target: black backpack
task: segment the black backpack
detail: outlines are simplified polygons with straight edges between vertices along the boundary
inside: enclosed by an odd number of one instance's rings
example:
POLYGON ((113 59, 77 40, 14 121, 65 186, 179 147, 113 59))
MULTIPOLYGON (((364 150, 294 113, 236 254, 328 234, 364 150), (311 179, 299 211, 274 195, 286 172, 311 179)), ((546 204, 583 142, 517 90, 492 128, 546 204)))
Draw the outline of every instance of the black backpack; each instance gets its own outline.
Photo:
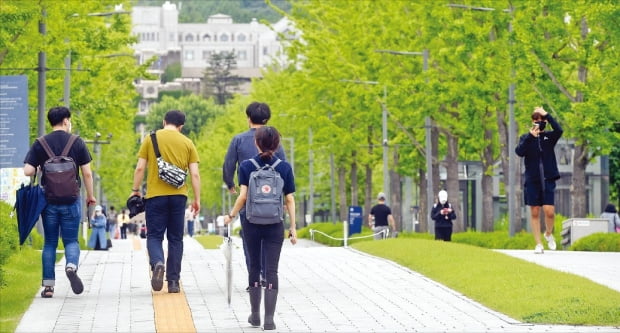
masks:
POLYGON ((72 204, 79 198, 80 182, 79 175, 77 166, 74 160, 68 154, 73 144, 79 136, 71 135, 61 154, 57 157, 53 152, 43 136, 37 139, 48 155, 48 160, 45 161, 41 168, 42 172, 41 181, 41 185, 48 203, 55 204, 72 204))

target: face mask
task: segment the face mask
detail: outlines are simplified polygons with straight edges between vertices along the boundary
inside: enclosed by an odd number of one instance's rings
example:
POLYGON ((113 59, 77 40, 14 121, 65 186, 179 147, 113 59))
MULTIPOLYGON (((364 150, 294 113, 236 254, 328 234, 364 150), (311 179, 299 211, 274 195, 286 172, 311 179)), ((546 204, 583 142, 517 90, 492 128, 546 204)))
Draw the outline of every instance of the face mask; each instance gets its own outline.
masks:
POLYGON ((444 204, 447 202, 447 198, 448 196, 446 191, 440 191, 438 195, 439 202, 443 205, 444 204))

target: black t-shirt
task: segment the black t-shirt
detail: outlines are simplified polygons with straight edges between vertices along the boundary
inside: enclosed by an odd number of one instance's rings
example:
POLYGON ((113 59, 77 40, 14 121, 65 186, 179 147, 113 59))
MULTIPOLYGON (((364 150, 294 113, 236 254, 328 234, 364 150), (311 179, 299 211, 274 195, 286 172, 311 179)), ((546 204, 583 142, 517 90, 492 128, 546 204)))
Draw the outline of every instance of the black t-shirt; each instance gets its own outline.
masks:
MULTIPOLYGON (((85 142, 80 138, 77 139, 72 146, 68 154, 75 162, 78 167, 78 173, 79 171, 79 166, 87 164, 92 160, 90 153, 87 148, 85 142)), ((57 130, 45 135, 45 139, 54 154, 59 155, 61 154, 70 137, 70 134, 62 130, 57 130)), ((43 147, 41 145, 37 139, 31 147, 24 160, 24 164, 30 164, 36 168, 43 164, 49 158, 43 147)))
POLYGON ((391 210, 387 205, 383 204, 377 204, 371 208, 370 214, 374 216, 375 218, 375 226, 388 226, 388 217, 391 213, 391 210))

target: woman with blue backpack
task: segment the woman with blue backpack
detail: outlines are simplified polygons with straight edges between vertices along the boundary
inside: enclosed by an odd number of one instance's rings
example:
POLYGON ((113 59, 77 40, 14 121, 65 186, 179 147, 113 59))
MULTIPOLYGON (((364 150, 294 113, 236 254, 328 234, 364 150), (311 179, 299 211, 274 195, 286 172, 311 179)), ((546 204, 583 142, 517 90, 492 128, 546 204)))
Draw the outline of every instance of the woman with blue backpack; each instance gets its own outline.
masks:
POLYGON ((272 330, 276 328, 273 318, 278 294, 278 267, 280 255, 284 239, 284 207, 287 211, 290 219, 289 237, 292 244, 296 244, 297 240, 295 224, 295 202, 294 198, 295 186, 294 177, 291 165, 285 161, 281 160, 274 155, 280 144, 280 134, 274 127, 264 126, 256 129, 255 140, 259 153, 251 159, 243 161, 239 166, 238 179, 240 186, 240 192, 230 213, 224 217, 224 222, 229 225, 245 205, 246 211, 246 218, 241 221, 248 250, 250 267, 248 277, 251 312, 248 321, 251 325, 257 327, 261 325, 260 310, 262 294, 262 288, 260 283, 261 253, 261 244, 264 254, 264 266, 266 283, 264 297, 264 317, 263 330, 272 330))

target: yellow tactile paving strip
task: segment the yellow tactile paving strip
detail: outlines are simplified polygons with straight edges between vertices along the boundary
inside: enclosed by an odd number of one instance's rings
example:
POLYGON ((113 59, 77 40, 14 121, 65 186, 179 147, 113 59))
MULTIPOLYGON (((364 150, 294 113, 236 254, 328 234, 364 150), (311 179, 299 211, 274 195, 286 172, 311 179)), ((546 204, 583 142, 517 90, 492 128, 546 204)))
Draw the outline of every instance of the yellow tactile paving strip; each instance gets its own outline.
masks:
MULTIPOLYGON (((182 284, 180 293, 168 293, 167 286, 165 282, 163 289, 158 292, 152 291, 154 312, 156 332, 161 333, 195 333, 196 329, 194 325, 193 320, 184 292, 182 284)), ((142 250, 140 238, 134 237, 133 244, 134 250, 142 250)))

